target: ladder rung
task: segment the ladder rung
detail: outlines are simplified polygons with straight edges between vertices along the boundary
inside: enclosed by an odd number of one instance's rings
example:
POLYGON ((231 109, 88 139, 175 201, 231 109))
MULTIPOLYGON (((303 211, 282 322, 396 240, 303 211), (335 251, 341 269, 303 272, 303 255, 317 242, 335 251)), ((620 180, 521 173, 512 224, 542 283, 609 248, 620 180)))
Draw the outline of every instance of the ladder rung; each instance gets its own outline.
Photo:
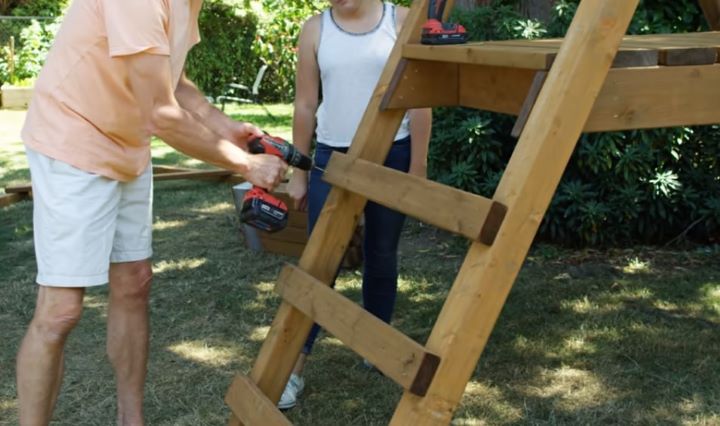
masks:
POLYGON ((286 301, 311 318, 357 353, 365 358, 383 373, 404 388, 419 396, 425 395, 441 360, 419 344, 388 324, 382 321, 352 301, 294 265, 287 265, 281 272, 275 290, 286 301))
POLYGON ((467 237, 472 240, 477 240, 490 246, 495 238, 506 213, 505 206, 492 200, 428 180, 384 167, 368 161, 353 158, 334 151, 324 174, 324 180, 332 184, 361 195, 373 201, 441 228, 467 237))
POLYGON ((226 395, 225 400, 235 416, 245 425, 250 426, 291 426, 292 424, 275 405, 250 378, 241 374, 237 374, 226 395))

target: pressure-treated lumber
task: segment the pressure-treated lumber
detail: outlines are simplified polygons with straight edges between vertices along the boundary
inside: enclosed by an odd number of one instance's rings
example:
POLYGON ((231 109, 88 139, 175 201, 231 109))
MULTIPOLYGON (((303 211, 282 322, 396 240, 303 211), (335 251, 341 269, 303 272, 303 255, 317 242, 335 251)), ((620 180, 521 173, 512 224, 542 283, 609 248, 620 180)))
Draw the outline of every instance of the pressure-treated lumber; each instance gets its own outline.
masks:
POLYGON ((335 152, 328 163, 323 179, 335 186, 349 190, 377 203, 396 210, 448 231, 465 236, 471 240, 478 240, 488 245, 492 244, 506 211, 505 207, 498 203, 483 197, 431 181, 381 166, 368 161, 357 159, 335 152))
POLYGON ((448 424, 489 336, 534 237, 609 69, 615 53, 639 0, 582 1, 556 61, 540 94, 493 199, 508 205, 508 212, 493 245, 489 247, 478 243, 472 245, 440 314, 426 346, 441 357, 441 364, 426 396, 421 398, 406 391, 390 423, 397 425, 433 425, 448 424))
POLYGON ((439 363, 439 358, 425 350, 422 346, 387 324, 342 295, 293 265, 287 265, 280 274, 275 290, 287 301, 307 315, 390 378, 408 391, 421 396, 425 394, 439 363))
POLYGON ((244 376, 239 376, 232 384, 227 393, 226 400, 233 411, 234 415, 238 416, 246 424, 251 425, 274 426, 290 426, 291 424, 282 413, 248 377, 244 376))
MULTIPOLYGON (((380 163, 386 158, 405 113, 399 110, 381 110, 380 105, 386 91, 390 85, 394 72, 400 61, 400 48, 406 43, 419 41, 421 27, 427 12, 427 0, 414 2, 373 94, 348 153, 352 157, 380 163)), ((360 196, 338 188, 332 188, 299 263, 300 268, 327 285, 332 281, 367 200, 360 196)), ((312 320, 288 303, 282 303, 275 318, 250 374, 252 379, 271 401, 278 401, 312 324, 312 320)), ((230 425, 240 425, 238 418, 234 417, 229 420, 230 425)), ((452 7, 452 0, 447 3, 448 9, 452 7)))

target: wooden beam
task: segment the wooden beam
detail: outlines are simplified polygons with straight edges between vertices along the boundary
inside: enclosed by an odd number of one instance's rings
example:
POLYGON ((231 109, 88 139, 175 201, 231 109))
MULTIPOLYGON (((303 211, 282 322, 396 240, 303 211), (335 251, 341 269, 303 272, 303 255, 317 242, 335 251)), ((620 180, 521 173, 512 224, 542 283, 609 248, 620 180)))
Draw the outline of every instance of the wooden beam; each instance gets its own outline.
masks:
POLYGON ((417 395, 424 396, 439 364, 439 358, 414 341, 342 295, 295 266, 287 265, 282 271, 275 288, 278 294, 348 346, 405 389, 417 395))
POLYGON ((404 47, 402 53, 404 58, 422 60, 455 63, 495 66, 502 67, 534 69, 538 70, 549 69, 557 49, 552 47, 534 46, 505 46, 498 43, 488 42, 476 42, 458 45, 436 46, 418 44, 409 44, 404 47))
POLYGON ((226 403, 231 407, 234 415, 242 419, 243 423, 250 426, 291 426, 292 424, 275 405, 263 393, 250 378, 244 375, 238 375, 229 388, 225 398, 226 403))
POLYGON ((511 136, 517 138, 520 136, 534 105, 538 95, 544 84, 547 77, 547 72, 539 71, 536 74, 530 89, 520 112, 511 132, 511 136))
POLYGON ((713 65, 678 67, 661 67, 653 69, 635 69, 611 70, 600 95, 597 99, 584 129, 585 132, 592 132, 665 127, 715 124, 720 122, 720 64, 713 65))
MULTIPOLYGON (((720 122, 720 109, 717 105, 720 94, 720 64, 709 65, 635 68, 615 68, 610 70, 583 132, 596 132, 665 127, 715 124, 720 122)), ((533 78, 537 70, 503 69, 473 65, 460 65, 460 105, 475 108, 514 115, 518 115, 526 105, 534 105, 534 98, 538 94, 533 88, 533 78)), ((432 105, 420 105, 404 104, 393 96, 391 106, 395 108, 409 108, 432 105)), ((513 132, 516 136, 522 128, 517 126, 513 132)), ((524 124, 521 118, 515 126, 524 124)))
POLYGON ((581 1, 559 53, 493 198, 508 206, 508 212, 493 245, 472 244, 429 338, 426 347, 441 357, 442 361, 426 396, 422 398, 405 391, 391 422, 392 425, 445 425, 450 423, 454 411, 475 368, 524 260, 596 99, 601 90, 614 56, 639 0, 581 1))
POLYGON ((460 64, 445 64, 420 60, 409 60, 407 68, 417 71, 418 75, 431 75, 433 79, 424 79, 421 84, 412 78, 405 82, 390 86, 383 99, 383 109, 401 109, 461 105, 489 111, 511 114, 517 114, 524 102, 532 84, 535 70, 514 68, 460 64))
POLYGON ((714 30, 720 30, 720 0, 699 0, 700 5, 710 28, 714 30))
POLYGON ((350 158, 346 155, 334 152, 328 164, 322 179, 335 186, 346 189, 363 196, 370 200, 451 232, 491 245, 505 214, 505 207, 486 198, 363 160, 350 158))
MULTIPOLYGON (((404 26, 388 59, 364 114, 348 153, 349 155, 378 163, 383 162, 388 153, 405 113, 400 110, 381 110, 380 106, 401 58, 401 46, 409 42, 419 42, 421 28, 427 15, 428 0, 416 0, 412 4, 404 26)), ((325 203, 313 232, 299 261, 299 267, 326 284, 331 282, 340 264, 366 202, 364 198, 338 188, 333 188, 325 203)), ((278 401, 313 322, 301 312, 287 303, 282 302, 250 375, 271 401, 278 401)), ((229 425, 240 425, 237 418, 230 418, 229 425)))
POLYGON ((392 109, 394 103, 421 105, 446 106, 453 106, 458 105, 458 65, 433 61, 409 60, 402 60, 381 103, 381 109, 392 109), (439 80, 443 84, 436 84, 439 80))

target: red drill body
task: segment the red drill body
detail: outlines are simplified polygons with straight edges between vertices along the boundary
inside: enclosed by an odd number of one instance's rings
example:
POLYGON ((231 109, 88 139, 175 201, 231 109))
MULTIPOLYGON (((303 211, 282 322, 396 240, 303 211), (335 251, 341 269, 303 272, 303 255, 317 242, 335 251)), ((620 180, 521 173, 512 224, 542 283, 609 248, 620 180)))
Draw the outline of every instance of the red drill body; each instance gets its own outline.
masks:
POLYGON ((430 0, 428 8, 428 19, 422 28, 421 43, 433 45, 460 44, 467 42, 468 37, 465 29, 462 25, 453 23, 443 23, 442 21, 446 3, 445 0, 430 0))
MULTIPOLYGON (((242 222, 268 232, 277 232, 287 227, 288 209, 285 203, 268 193, 266 189, 255 186, 246 193, 243 199, 240 218, 242 222)), ((307 156, 299 152, 293 145, 281 138, 267 135, 248 141, 248 152, 255 154, 265 154, 274 155, 282 159, 291 166, 306 170, 310 170, 313 161, 307 156)))

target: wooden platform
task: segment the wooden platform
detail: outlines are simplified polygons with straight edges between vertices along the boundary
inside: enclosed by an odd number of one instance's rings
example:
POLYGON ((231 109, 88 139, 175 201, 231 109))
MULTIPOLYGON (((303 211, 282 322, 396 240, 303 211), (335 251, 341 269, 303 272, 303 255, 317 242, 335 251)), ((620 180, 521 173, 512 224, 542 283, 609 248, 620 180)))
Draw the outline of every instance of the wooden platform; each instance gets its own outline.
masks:
MULTIPOLYGON (((409 44, 403 47, 402 54, 403 58, 433 61, 541 70, 548 70, 553 63, 561 46, 562 39, 543 39, 539 40, 518 40, 479 42, 450 46, 430 46, 419 44, 409 44)), ((675 66, 682 65, 704 65, 716 63, 720 46, 720 32, 705 32, 699 33, 625 36, 613 63, 612 68, 645 67, 663 65, 675 66)))

